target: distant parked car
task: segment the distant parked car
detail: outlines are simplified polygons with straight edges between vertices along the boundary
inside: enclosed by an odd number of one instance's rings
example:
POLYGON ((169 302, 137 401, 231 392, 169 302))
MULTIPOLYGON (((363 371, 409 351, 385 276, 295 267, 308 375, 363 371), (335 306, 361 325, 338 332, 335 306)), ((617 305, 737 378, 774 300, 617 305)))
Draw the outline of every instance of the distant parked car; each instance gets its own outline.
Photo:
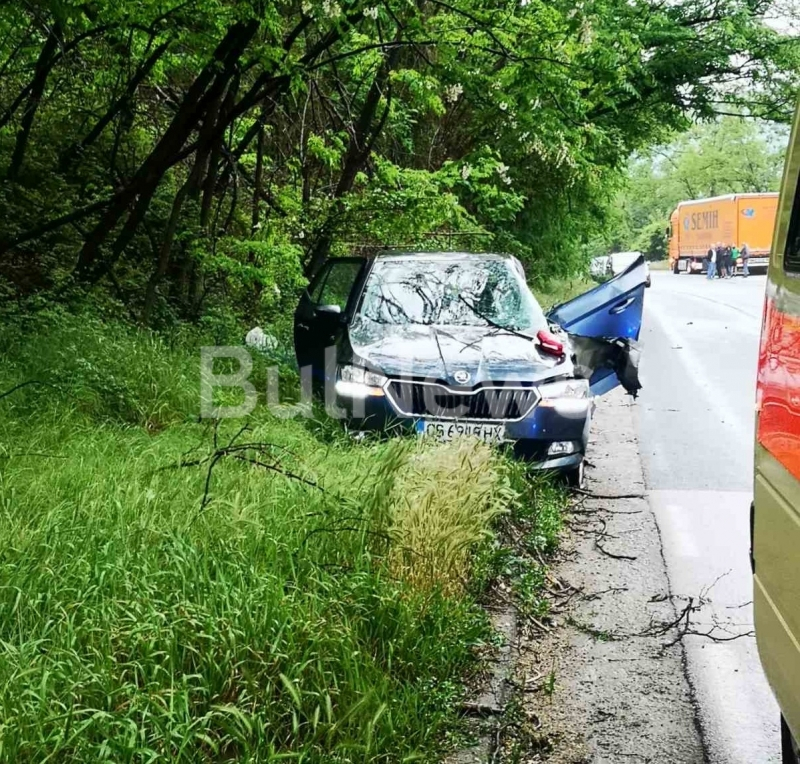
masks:
POLYGON ((628 252, 621 252, 613 253, 609 256, 611 276, 616 276, 622 273, 641 257, 643 260, 646 275, 645 282, 646 287, 651 287, 651 278, 649 264, 643 257, 642 253, 638 251, 630 251, 628 252))
POLYGON ((563 471, 575 482, 580 483, 592 412, 592 398, 621 384, 634 394, 638 388, 636 341, 642 318, 645 270, 641 259, 618 277, 545 314, 527 286, 521 264, 510 256, 485 253, 383 253, 371 258, 339 258, 328 260, 301 298, 295 317, 295 346, 299 367, 311 368, 312 374, 345 413, 349 428, 364 431, 406 430, 444 440, 468 434, 492 443, 501 443, 538 467, 563 471))
POLYGON ((590 265, 590 275, 596 279, 603 280, 610 275, 610 258, 607 256, 599 256, 592 259, 590 265))

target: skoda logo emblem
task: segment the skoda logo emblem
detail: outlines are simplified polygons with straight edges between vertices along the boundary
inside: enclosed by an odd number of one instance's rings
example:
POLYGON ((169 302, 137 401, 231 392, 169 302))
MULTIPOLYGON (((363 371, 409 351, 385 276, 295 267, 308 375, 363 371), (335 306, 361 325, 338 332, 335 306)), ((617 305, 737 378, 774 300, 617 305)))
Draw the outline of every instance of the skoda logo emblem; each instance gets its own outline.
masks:
POLYGON ((464 370, 459 370, 454 373, 454 378, 457 383, 461 384, 465 384, 469 382, 471 377, 470 373, 464 370))

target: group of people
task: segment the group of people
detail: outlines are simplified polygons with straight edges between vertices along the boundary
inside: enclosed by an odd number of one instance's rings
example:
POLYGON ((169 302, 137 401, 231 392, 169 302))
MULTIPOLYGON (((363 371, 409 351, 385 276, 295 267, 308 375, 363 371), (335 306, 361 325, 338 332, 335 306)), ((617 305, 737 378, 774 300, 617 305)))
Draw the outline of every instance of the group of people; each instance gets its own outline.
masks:
POLYGON ((745 278, 749 276, 748 262, 749 258, 749 248, 746 243, 739 249, 735 244, 729 245, 720 242, 711 246, 706 254, 707 274, 707 279, 720 278, 732 278, 739 263, 742 267, 742 274, 745 278))

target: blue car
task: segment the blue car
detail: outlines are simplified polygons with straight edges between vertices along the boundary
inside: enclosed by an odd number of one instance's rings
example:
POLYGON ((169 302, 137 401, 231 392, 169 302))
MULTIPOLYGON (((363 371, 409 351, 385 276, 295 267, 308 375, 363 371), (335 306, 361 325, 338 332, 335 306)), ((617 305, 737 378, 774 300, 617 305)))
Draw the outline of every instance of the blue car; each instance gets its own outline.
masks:
POLYGON ((385 252, 369 258, 334 258, 325 263, 302 296, 295 315, 295 348, 299 366, 324 394, 329 412, 344 419, 353 431, 406 431, 445 440, 467 434, 507 448, 536 467, 564 472, 572 483, 580 483, 593 409, 593 398, 621 385, 634 395, 638 389, 638 338, 642 316, 646 269, 641 257, 617 277, 545 314, 529 289, 519 260, 508 255, 441 252, 385 252))

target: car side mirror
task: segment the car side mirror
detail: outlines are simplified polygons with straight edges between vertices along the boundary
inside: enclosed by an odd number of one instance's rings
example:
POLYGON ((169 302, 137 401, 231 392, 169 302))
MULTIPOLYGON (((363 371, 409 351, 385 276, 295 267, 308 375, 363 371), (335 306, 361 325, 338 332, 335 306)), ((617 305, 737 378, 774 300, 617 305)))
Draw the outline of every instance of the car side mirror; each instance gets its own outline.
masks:
POLYGON ((333 314, 341 314, 341 306, 334 304, 324 304, 316 307, 317 312, 333 314))

